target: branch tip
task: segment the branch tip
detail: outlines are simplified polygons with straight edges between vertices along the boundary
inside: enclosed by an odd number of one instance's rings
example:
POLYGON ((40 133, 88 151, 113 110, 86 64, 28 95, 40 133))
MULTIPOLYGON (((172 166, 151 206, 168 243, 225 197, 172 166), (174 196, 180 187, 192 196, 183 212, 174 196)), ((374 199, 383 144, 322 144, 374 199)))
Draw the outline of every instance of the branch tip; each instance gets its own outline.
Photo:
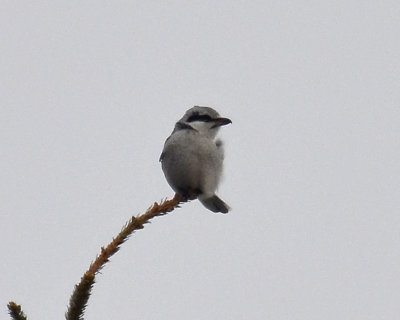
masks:
POLYGON ((26 320, 27 318, 23 311, 22 312, 21 306, 12 301, 11 300, 7 306, 9 311, 9 314, 13 320, 26 320))

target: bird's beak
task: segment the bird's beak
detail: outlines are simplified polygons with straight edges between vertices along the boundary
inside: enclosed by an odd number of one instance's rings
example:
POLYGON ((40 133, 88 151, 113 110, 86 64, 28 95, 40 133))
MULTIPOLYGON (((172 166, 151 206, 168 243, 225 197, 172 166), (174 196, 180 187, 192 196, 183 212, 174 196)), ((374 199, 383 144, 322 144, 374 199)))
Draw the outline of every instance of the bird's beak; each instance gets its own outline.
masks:
POLYGON ((211 127, 213 128, 226 125, 232 123, 232 121, 231 120, 227 118, 221 118, 223 117, 214 119, 214 125, 211 127))

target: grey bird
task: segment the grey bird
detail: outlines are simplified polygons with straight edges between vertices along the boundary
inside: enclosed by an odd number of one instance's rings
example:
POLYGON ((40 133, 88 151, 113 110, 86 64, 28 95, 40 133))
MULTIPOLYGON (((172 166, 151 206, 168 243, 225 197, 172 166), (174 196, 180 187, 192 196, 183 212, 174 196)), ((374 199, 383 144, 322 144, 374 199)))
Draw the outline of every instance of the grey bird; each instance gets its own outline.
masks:
POLYGON ((165 142, 160 159, 163 171, 167 181, 174 191, 182 196, 183 200, 192 200, 198 198, 205 207, 214 212, 227 213, 230 209, 228 205, 215 194, 217 188, 221 177, 224 154, 221 140, 215 138, 221 126, 232 123, 230 119, 219 116, 218 112, 209 107, 195 106, 185 112, 184 116, 176 123, 172 133, 165 142))

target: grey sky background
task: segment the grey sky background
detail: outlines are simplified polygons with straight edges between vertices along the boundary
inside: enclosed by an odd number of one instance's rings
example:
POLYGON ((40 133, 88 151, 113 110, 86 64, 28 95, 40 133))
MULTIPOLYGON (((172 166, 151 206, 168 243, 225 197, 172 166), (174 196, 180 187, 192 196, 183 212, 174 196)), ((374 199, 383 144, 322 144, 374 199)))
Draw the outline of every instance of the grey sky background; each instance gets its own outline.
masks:
POLYGON ((1 318, 7 319, 6 303, 12 299, 21 304, 30 319, 62 319, 73 287, 104 244, 109 242, 131 215, 141 213, 155 201, 174 195, 164 178, 157 158, 176 120, 192 105, 212 106, 234 122, 220 132, 226 146, 225 175, 218 193, 233 209, 228 215, 214 215, 194 201, 164 217, 157 218, 129 240, 98 277, 86 314, 87 319, 398 319, 400 312, 400 199, 400 45, 400 5, 398 1, 215 1, 130 1, 42 1, 3 1, 0 6, 0 142, 0 235, 0 306, 1 318))

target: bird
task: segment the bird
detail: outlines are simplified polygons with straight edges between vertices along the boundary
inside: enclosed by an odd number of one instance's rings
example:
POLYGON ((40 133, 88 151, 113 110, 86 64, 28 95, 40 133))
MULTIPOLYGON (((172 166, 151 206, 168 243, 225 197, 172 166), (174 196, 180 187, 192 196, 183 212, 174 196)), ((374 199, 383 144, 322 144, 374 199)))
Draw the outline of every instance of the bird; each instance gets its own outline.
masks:
POLYGON ((218 132, 221 127, 233 122, 229 119, 224 117, 220 117, 219 113, 211 107, 195 106, 185 112, 182 118, 176 122, 172 134, 166 139, 162 153, 159 159, 166 179, 171 188, 185 201, 197 199, 208 209, 216 213, 227 213, 231 208, 215 194, 217 188, 222 174, 222 168, 224 156, 223 144, 221 140, 216 138, 218 132))

